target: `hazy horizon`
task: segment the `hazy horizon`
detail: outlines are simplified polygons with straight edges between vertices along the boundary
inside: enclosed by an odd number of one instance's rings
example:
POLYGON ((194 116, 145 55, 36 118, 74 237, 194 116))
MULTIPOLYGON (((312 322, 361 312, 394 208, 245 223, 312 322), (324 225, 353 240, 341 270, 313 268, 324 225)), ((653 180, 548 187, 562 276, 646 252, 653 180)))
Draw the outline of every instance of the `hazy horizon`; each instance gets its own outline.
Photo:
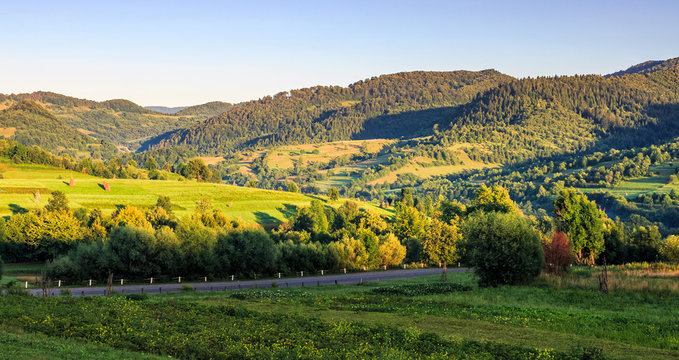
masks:
POLYGON ((655 0, 646 2, 620 1, 549 3, 534 1, 505 2, 376 1, 323 4, 302 1, 282 3, 265 1, 247 4, 200 1, 191 3, 149 1, 102 4, 74 1, 63 4, 41 1, 25 4, 9 3, 0 12, 0 25, 4 32, 3 56, 0 60, 0 93, 22 93, 43 90, 97 101, 124 98, 144 106, 189 106, 213 101, 242 102, 288 90, 318 85, 345 85, 374 76, 406 71, 496 70, 515 77, 611 73, 648 60, 662 60, 679 56, 679 24, 674 20, 679 4, 671 1, 655 0))

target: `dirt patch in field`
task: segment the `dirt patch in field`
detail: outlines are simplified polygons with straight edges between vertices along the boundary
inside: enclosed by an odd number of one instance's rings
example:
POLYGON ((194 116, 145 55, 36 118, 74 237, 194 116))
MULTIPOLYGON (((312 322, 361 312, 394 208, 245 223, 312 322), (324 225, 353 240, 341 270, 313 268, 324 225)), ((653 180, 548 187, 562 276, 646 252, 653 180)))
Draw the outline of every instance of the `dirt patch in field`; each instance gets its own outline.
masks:
POLYGON ((224 159, 224 158, 220 156, 216 157, 200 157, 201 161, 202 159, 206 165, 215 165, 220 163, 225 160, 224 159))
POLYGON ((0 128, 0 136, 4 137, 5 138, 9 138, 15 135, 16 129, 15 127, 9 127, 7 128, 0 128))
POLYGON ((90 135, 94 134, 94 132, 81 128, 77 128, 77 132, 78 131, 83 134, 90 136, 90 135))

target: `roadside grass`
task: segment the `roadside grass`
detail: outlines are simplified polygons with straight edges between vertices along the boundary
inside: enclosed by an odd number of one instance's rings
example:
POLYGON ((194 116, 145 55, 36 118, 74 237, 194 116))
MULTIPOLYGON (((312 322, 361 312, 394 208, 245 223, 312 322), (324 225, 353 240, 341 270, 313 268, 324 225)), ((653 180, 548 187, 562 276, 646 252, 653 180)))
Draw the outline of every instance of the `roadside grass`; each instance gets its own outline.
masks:
MULTIPOLYGON (((1 297, 0 325, 49 335, 96 343, 107 344, 116 348, 186 357, 243 357, 286 357, 304 355, 309 358, 404 358, 453 357, 518 359, 529 358, 588 358, 583 356, 570 357, 566 355, 601 349, 607 359, 679 359, 679 297, 672 291, 641 291, 638 286, 621 286, 604 295, 594 282, 599 269, 575 268, 558 282, 553 276, 543 276, 531 284, 511 287, 478 288, 473 272, 448 273, 448 283, 441 283, 438 275, 415 278, 366 283, 359 286, 344 285, 296 288, 266 288, 206 293, 191 291, 159 295, 124 296, 71 298, 61 297, 49 299, 1 297), (447 356, 427 349, 432 340, 437 345, 433 348, 449 351, 447 356)), ((679 280, 671 276, 646 277, 648 270, 612 268, 608 276, 621 282, 646 281, 673 284, 679 280)))
MULTIPOLYGON (((490 341, 536 348, 551 348, 561 351, 568 351, 575 345, 584 347, 597 346, 603 349, 605 354, 622 359, 679 358, 679 327, 675 321, 679 314, 679 297, 663 292, 638 292, 636 287, 621 287, 606 295, 599 292, 588 280, 584 288, 575 282, 571 287, 562 282, 561 289, 543 278, 531 285, 511 287, 477 288, 471 273, 450 273, 448 281, 474 287, 472 291, 463 291, 437 295, 393 296, 373 293, 372 289, 388 286, 390 282, 372 283, 361 286, 344 286, 242 290, 242 295, 227 293, 206 294, 195 300, 208 304, 242 306, 255 311, 266 311, 315 315, 329 321, 362 321, 366 323, 417 329, 452 338, 490 341)), ((392 281, 391 284, 428 284, 437 283, 438 275, 414 279, 392 281)), ((596 272, 588 269, 572 277, 596 278, 596 272)), ((676 284, 677 278, 655 279, 676 284)), ((167 297, 184 296, 172 294, 167 297)))
POLYGON ((77 341, 54 337, 50 337, 42 334, 31 333, 29 334, 20 332, 16 333, 12 333, 4 329, 0 331, 0 359, 7 360, 76 359, 91 360, 108 359, 155 359, 168 358, 155 355, 117 349, 104 345, 90 344, 77 341))

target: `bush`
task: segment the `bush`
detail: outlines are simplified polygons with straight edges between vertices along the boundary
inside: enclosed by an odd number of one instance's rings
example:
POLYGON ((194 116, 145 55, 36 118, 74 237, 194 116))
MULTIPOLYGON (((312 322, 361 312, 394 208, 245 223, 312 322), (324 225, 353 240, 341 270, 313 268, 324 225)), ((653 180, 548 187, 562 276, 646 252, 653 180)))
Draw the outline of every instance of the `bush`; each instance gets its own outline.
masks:
POLYGON ((455 283, 441 282, 435 283, 402 285, 385 286, 372 289, 374 293, 395 295, 414 296, 438 294, 443 294, 455 292, 468 291, 472 290, 471 287, 464 285, 455 283))
POLYGON ((565 233, 559 231, 555 231, 550 242, 546 243, 543 243, 543 248, 545 260, 545 267, 548 272, 559 274, 562 271, 566 270, 571 260, 571 246, 565 233))
POLYGON ((29 292, 24 288, 16 281, 9 281, 5 286, 8 295, 27 296, 29 295, 29 292))
POLYGON ((679 263, 679 236, 674 235, 670 235, 663 243, 660 248, 660 254, 664 260, 673 263, 679 263))
POLYGON ((475 214, 465 222, 464 230, 466 250, 476 273, 479 277, 479 286, 495 286, 505 284, 514 284, 527 283, 540 274, 543 264, 543 252, 538 234, 532 228, 528 220, 513 214, 492 212, 475 214))
POLYGON ((185 284, 181 286, 180 291, 183 292, 190 292, 195 290, 191 285, 185 284))
POLYGON ((4 264, 1 256, 0 258, 0 280, 2 279, 3 275, 4 268, 4 264))

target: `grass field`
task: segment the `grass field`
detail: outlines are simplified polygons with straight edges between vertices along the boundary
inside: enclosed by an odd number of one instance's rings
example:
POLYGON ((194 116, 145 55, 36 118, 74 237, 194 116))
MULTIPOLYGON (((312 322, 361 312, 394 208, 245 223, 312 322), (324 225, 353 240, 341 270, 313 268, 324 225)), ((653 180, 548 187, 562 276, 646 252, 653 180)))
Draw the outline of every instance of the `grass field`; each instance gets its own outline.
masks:
MULTIPOLYGON (((6 216, 17 212, 44 206, 49 198, 49 192, 57 190, 63 191, 68 197, 71 208, 99 208, 106 213, 110 213, 120 206, 127 205, 146 207, 154 205, 159 195, 169 196, 175 207, 173 211, 180 217, 192 213, 199 199, 206 197, 210 199, 214 207, 224 212, 227 217, 234 219, 241 219, 247 223, 269 224, 283 221, 295 211, 296 207, 309 205, 311 200, 324 198, 296 193, 247 188, 222 184, 200 183, 195 181, 118 179, 106 180, 111 186, 111 192, 104 191, 102 184, 104 179, 60 169, 37 165, 20 165, 1 163, 3 177, 0 181, 0 216, 6 216), (71 176, 75 177, 75 187, 67 186, 71 176), (35 201, 38 191, 41 199, 35 201)), ((383 214, 389 213, 371 204, 364 203, 359 206, 373 209, 383 214)))
MULTIPOLYGON (((0 341, 20 341, 37 344, 23 351, 39 358, 50 353, 47 344, 63 339, 64 346, 83 347, 94 345, 106 351, 119 351, 122 357, 129 350, 188 358, 300 358, 399 359, 422 358, 519 359, 679 359, 679 325, 675 321, 679 314, 679 278, 668 276, 653 278, 659 285, 649 286, 638 272, 614 271, 610 274, 621 283, 634 278, 632 287, 614 287, 608 295, 598 292, 595 269, 578 269, 562 278, 542 277, 529 286, 478 288, 471 273, 451 273, 447 284, 442 285, 436 276, 350 286, 257 289, 209 293, 185 292, 127 300, 123 297, 75 298, 64 297, 47 299, 12 297, 0 297, 0 341)), ((33 358, 21 352, 21 345, 13 345, 18 358, 33 358)))
MULTIPOLYGON (((623 181, 616 187, 604 189, 607 191, 630 199, 642 194, 657 192, 664 193, 669 193, 673 189, 679 189, 679 184, 668 184, 670 175, 674 174, 674 169, 679 163, 667 163, 665 164, 650 167, 650 171, 655 174, 652 176, 639 178, 623 181)), ((584 192, 596 192, 601 189, 585 188, 580 190, 584 192)))

